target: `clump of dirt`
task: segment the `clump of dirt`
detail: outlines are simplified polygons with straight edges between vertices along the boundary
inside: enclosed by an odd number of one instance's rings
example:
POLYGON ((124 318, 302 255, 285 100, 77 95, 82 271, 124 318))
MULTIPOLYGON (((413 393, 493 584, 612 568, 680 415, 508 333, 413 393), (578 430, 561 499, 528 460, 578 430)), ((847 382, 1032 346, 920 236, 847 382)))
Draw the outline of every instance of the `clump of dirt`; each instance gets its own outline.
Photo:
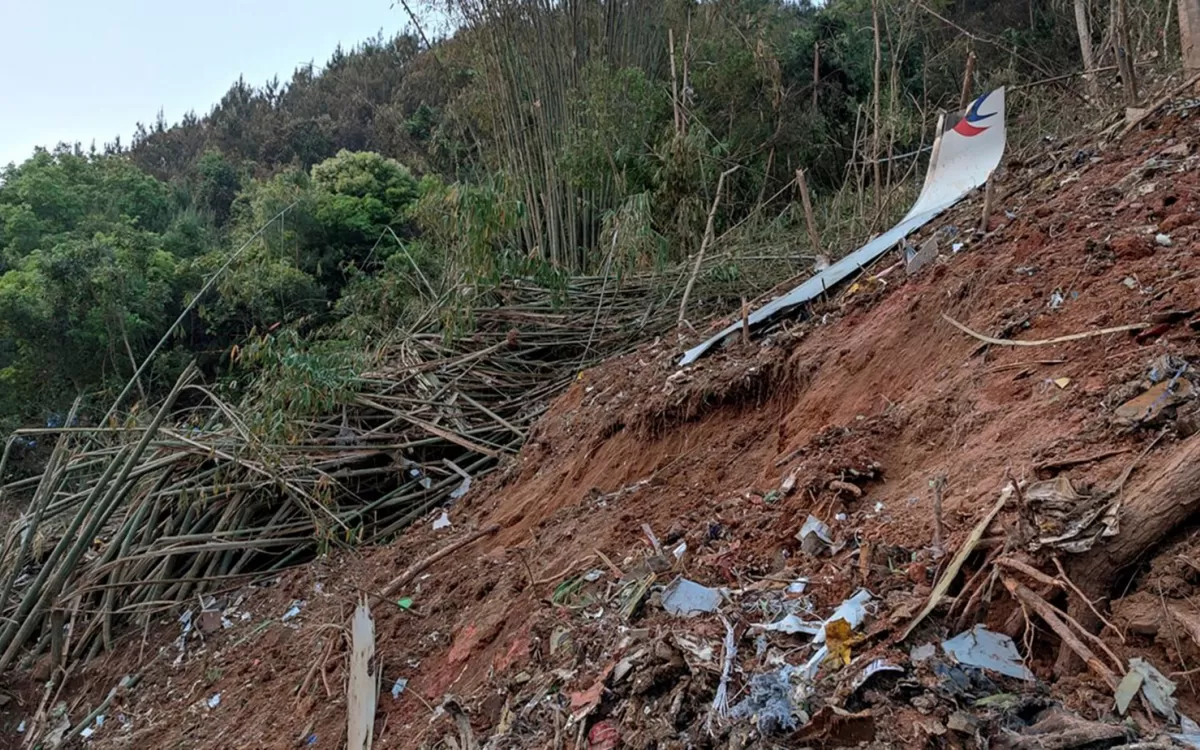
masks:
MULTIPOLYGON (((659 341, 584 373, 536 425, 520 455, 448 509, 449 528, 424 518, 387 547, 332 556, 194 608, 223 612, 188 631, 174 610, 68 675, 61 693, 46 696, 29 673, 10 675, 0 734, 14 739, 20 721, 55 727, 59 710, 77 722, 117 688, 89 742, 93 747, 340 747, 344 737, 347 620, 358 596, 373 599, 380 685, 375 747, 745 747, 768 735, 783 744, 977 747, 988 737, 1018 748, 1031 731, 1113 744, 1128 736, 1155 737, 1166 719, 1136 702, 1123 723, 1101 670, 1059 668, 1069 647, 1028 602, 1078 616, 1079 563, 1137 535, 1126 495, 1141 478, 1159 475, 1195 438, 1199 263, 1195 254, 1200 206, 1200 158, 1174 148, 1200 131, 1186 110, 1089 157, 1068 148, 1003 176, 989 233, 977 235, 978 201, 968 201, 927 228, 953 239, 935 263, 913 276, 872 273, 804 316, 678 370, 679 344, 659 341), (960 664, 936 644, 979 623, 1015 639, 1031 680, 960 664), (1023 492, 1056 476, 1071 479, 1072 502, 1055 519, 1075 536, 1051 540, 1044 509, 1023 492), (498 531, 427 566, 397 596, 379 596, 401 571, 471 531, 496 524, 498 531), (716 602, 690 618, 668 612, 677 578, 695 583, 716 602), (945 319, 994 339, 1041 340, 1138 323, 1141 328, 1035 347, 988 345, 945 319), (861 615, 831 613, 862 589, 871 593, 861 615), (1011 482, 1007 501, 991 525, 976 529, 1011 482), (794 634, 773 625, 790 617, 801 625, 794 634), (827 660, 816 653, 812 632, 826 640, 827 660), (139 675, 136 686, 117 687, 123 675, 139 675)), ((1191 601, 1200 576, 1197 536, 1188 525, 1101 584, 1091 631, 1077 634, 1118 681, 1135 656, 1176 680, 1179 711, 1196 716, 1200 703, 1187 674, 1200 662, 1200 612, 1191 601)))

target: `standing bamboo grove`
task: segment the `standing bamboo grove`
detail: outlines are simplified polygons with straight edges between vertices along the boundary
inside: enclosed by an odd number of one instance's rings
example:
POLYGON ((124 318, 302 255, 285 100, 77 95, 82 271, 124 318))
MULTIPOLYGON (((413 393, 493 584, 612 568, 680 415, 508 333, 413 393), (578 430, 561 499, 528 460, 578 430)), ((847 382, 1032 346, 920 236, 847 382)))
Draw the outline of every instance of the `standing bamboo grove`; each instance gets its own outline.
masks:
POLYGON ((620 175, 606 172, 585 185, 574 184, 558 166, 570 139, 584 127, 588 73, 592 66, 614 70, 633 67, 655 75, 666 60, 667 32, 663 19, 663 4, 632 1, 569 0, 555 4, 547 0, 459 0, 448 4, 467 25, 487 31, 477 53, 480 70, 490 83, 490 123, 500 163, 495 166, 509 176, 527 217, 520 230, 522 243, 531 253, 569 270, 589 269, 590 251, 599 245, 602 217, 625 198, 619 187, 620 175))

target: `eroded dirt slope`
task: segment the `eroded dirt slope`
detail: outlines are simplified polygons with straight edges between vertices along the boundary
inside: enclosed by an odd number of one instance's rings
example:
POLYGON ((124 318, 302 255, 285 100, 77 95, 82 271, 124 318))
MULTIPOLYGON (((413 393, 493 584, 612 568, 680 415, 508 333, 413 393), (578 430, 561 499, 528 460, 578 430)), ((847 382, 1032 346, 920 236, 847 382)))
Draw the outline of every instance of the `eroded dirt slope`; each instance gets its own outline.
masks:
MULTIPOLYGON (((1060 149, 1042 164, 1007 171, 988 236, 973 236, 979 206, 970 201, 927 228, 942 237, 939 260, 910 279, 901 268, 855 285, 798 319, 678 372, 676 342, 658 342, 584 373, 541 421, 517 458, 448 511, 452 526, 434 531, 429 517, 386 548, 314 563, 266 586, 242 588, 216 603, 231 625, 197 625, 181 657, 175 611, 146 633, 127 633, 116 651, 72 673, 61 697, 75 723, 128 674, 142 675, 136 687, 120 690, 88 743, 93 747, 236 748, 342 747, 345 730, 346 622, 358 595, 372 597, 382 682, 374 746, 615 747, 743 746, 757 743, 923 747, 976 746, 977 737, 1022 731, 1036 713, 1059 704, 1088 719, 1112 717, 1112 690, 1090 673, 1055 670, 1059 640, 1039 624, 1034 632, 998 584, 948 617, 943 605, 903 644, 897 635, 924 603, 949 558, 934 549, 934 481, 943 476, 943 547, 953 554, 1011 478, 1031 482, 1063 474, 1083 494, 1111 486, 1149 445, 1130 482, 1153 474, 1192 437, 1195 402, 1178 388, 1132 419, 1117 408, 1200 357, 1190 313, 1158 327, 1035 347, 988 346, 948 323, 944 315, 988 336, 1029 341, 1160 319, 1200 306, 1200 264, 1195 255, 1200 203, 1200 156, 1191 153, 1200 124, 1185 112, 1165 116, 1111 148, 1060 149), (811 637, 754 630, 793 611, 820 620, 862 586, 874 595, 848 667, 826 663, 804 701, 793 701, 795 728, 771 727, 762 708, 740 721, 711 715, 726 658, 726 622, 738 648, 727 675, 730 707, 762 692, 753 679, 808 660, 811 637), (909 650, 978 622, 1015 636, 1036 682, 967 674, 965 686, 944 660, 913 662, 909 650), (718 613, 680 619, 663 611, 662 588, 678 576, 729 591, 718 613), (403 590, 404 606, 373 596, 413 563, 470 532, 494 524, 500 530, 426 568, 403 590), (805 548, 796 536, 810 514, 828 524, 833 547, 805 548), (901 668, 856 688, 853 678, 875 657, 901 668), (961 709, 997 693, 1014 696, 1008 708, 961 709), (462 710, 474 740, 453 719, 462 710)), ((1200 649, 1188 625, 1200 572, 1191 526, 1184 526, 1097 605, 1111 622, 1099 635, 1120 660, 1143 655, 1166 674, 1200 668, 1200 649)), ((5 711, 1 746, 19 746, 18 722, 30 720, 42 699, 36 669, 5 711)), ((1018 527, 1019 507, 1005 507, 951 593, 952 597, 1018 527)), ((1137 707, 1121 736, 1154 735, 1168 722, 1137 707)), ((1181 705, 1197 713, 1197 696, 1189 677, 1178 675, 1181 705)))

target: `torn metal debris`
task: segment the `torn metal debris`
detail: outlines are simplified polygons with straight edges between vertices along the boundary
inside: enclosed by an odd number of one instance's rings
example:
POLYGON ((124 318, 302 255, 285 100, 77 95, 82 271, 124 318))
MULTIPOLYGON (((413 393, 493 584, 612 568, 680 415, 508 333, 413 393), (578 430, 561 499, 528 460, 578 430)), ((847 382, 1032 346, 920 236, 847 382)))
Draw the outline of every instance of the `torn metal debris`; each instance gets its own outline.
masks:
POLYGON ((960 664, 989 670, 1008 676, 1026 680, 1035 680, 1034 675, 1023 663, 1020 655, 1012 639, 1006 635, 991 631, 982 625, 978 624, 971 629, 943 642, 942 648, 960 664))
POLYGON ((968 132, 958 129, 964 121, 944 132, 939 128, 924 185, 916 203, 900 223, 816 274, 791 291, 724 329, 708 340, 687 351, 679 362, 680 367, 694 362, 727 337, 740 331, 744 324, 753 328, 818 297, 867 265, 909 235, 958 202, 972 191, 986 183, 992 172, 999 166, 1005 145, 1005 89, 1001 88, 977 98, 970 108, 982 124, 968 132), (981 110, 991 110, 981 115, 981 110))

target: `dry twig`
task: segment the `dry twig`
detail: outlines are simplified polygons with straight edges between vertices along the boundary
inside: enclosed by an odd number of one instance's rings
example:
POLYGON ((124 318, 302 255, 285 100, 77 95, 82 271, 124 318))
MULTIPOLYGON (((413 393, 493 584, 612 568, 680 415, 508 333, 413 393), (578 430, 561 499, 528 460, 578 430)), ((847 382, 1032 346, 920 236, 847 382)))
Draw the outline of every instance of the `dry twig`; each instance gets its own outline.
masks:
POLYGON ((1030 340, 998 339, 976 332, 943 313, 942 318, 965 333, 979 340, 992 345, 1032 347, 1062 343, 1127 331, 1135 331, 1149 327, 1150 323, 1139 323, 1074 334, 1045 340, 1030 340))

